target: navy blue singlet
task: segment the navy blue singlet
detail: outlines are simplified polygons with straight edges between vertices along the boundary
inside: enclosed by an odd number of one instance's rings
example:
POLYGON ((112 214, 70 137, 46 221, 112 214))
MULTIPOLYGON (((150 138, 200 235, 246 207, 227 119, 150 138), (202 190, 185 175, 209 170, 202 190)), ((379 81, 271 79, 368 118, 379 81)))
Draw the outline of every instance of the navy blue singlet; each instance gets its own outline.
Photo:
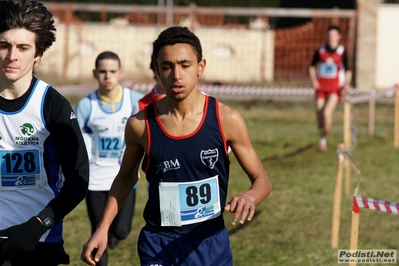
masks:
POLYGON ((222 213, 226 202, 229 173, 229 162, 227 145, 222 131, 219 117, 218 102, 214 97, 206 96, 203 116, 199 125, 195 131, 188 135, 175 137, 168 134, 163 127, 158 117, 155 104, 151 104, 145 108, 146 120, 146 127, 148 131, 148 151, 144 159, 143 166, 143 170, 146 174, 146 178, 149 184, 149 196, 143 215, 147 223, 161 230, 172 232, 178 234, 199 234, 208 233, 219 231, 224 228, 224 224, 223 215, 213 219, 198 223, 186 225, 169 227, 161 227, 159 195, 158 187, 160 182, 185 182, 201 180, 218 175, 219 177, 219 190, 222 213))

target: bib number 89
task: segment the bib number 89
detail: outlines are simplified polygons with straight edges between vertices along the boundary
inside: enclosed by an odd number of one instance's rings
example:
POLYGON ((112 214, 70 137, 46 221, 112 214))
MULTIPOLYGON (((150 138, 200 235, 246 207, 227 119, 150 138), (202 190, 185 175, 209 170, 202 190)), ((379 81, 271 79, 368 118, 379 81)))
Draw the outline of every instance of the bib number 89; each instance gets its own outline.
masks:
POLYGON ((186 196, 187 194, 186 201, 187 205, 191 207, 197 206, 200 201, 202 205, 203 204, 206 204, 210 202, 211 198, 211 186, 208 184, 203 184, 198 188, 195 186, 188 186, 186 189, 186 196))

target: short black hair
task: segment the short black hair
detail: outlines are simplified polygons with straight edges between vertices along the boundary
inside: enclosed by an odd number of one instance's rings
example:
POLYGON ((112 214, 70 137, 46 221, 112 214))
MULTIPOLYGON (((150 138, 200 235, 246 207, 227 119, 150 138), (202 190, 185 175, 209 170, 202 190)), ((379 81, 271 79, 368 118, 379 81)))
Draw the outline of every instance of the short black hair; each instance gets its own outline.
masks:
MULTIPOLYGON (((192 46, 195 53, 196 53, 198 62, 202 61, 202 49, 201 44, 199 38, 186 27, 177 26, 173 26, 166 29, 160 33, 158 37, 153 43, 153 52, 152 59, 155 63, 159 53, 160 49, 164 46, 169 45, 173 45, 179 43, 186 43, 192 46)), ((153 67, 152 65, 149 67, 153 67)))
POLYGON ((108 59, 117 60, 118 62, 119 67, 121 68, 121 61, 119 57, 116 53, 109 51, 105 51, 101 53, 97 56, 97 57, 95 61, 95 68, 97 69, 101 60, 108 59))
POLYGON ((151 56, 150 69, 155 72, 155 68, 156 62, 154 55, 155 54, 151 54, 151 56))
POLYGON ((337 25, 329 25, 328 28, 327 32, 328 31, 333 30, 337 30, 339 34, 340 32, 340 27, 337 25))
POLYGON ((36 34, 36 39, 35 43, 36 47, 36 52, 35 56, 42 55, 55 41, 55 37, 56 27, 55 29, 53 14, 41 3, 35 0, 22 0, 17 2, 10 0, 0 0, 0 34, 12 29, 25 29, 36 34))

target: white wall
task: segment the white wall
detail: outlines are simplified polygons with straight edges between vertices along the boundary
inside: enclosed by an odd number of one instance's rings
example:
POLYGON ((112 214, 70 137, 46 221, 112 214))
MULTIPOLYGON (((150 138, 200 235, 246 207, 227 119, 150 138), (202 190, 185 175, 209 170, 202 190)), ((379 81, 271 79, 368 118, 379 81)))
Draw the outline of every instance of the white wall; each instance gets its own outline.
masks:
POLYGON ((376 88, 385 88, 394 86, 395 84, 399 84, 399 5, 389 4, 380 5, 378 10, 377 29, 376 74, 376 88))
POLYGON ((232 30, 212 28, 198 28, 195 33, 201 41, 203 50, 203 55, 207 62, 206 70, 204 73, 204 79, 231 83, 242 83, 266 81, 272 81, 274 73, 274 35, 273 31, 239 30, 236 31, 232 30))
MULTIPOLYGON (((57 40, 49 50, 44 53, 43 61, 37 68, 39 74, 47 75, 66 81, 57 83, 65 84, 70 83, 86 83, 91 80, 94 84, 95 80, 91 77, 95 59, 99 53, 108 50, 117 53, 121 59, 124 72, 124 79, 135 82, 152 81, 153 74, 149 67, 153 41, 157 38, 159 32, 157 28, 152 26, 117 26, 110 24, 87 23, 80 25, 72 25, 68 27, 64 24, 57 24, 57 40)), ((202 79, 209 82, 236 83, 247 83, 273 80, 274 60, 274 31, 240 30, 231 30, 199 27, 193 32, 200 38, 204 57, 207 61, 206 69, 202 79)))

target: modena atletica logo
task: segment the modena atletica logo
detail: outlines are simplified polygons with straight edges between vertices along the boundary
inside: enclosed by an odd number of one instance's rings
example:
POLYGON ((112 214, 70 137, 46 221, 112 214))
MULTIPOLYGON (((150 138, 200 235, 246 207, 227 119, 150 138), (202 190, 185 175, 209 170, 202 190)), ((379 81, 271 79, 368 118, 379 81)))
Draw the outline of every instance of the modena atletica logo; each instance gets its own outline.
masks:
POLYGON ((15 139, 15 144, 18 145, 39 145, 39 138, 38 138, 34 136, 33 135, 35 131, 34 127, 29 123, 25 123, 19 127, 23 136, 16 136, 15 139))
POLYGON ((21 133, 26 136, 30 136, 34 133, 34 129, 32 125, 28 123, 25 123, 19 127, 21 128, 21 133))

